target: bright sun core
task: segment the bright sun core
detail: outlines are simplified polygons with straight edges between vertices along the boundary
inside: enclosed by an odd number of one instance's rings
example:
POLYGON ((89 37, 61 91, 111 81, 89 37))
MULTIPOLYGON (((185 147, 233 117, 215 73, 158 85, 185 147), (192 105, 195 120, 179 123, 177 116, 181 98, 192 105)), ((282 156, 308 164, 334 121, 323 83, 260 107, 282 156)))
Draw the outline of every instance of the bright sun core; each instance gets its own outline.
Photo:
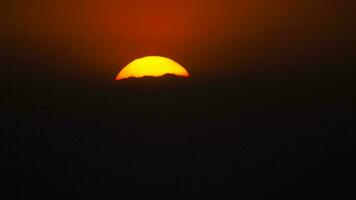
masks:
POLYGON ((168 58, 157 56, 149 56, 141 58, 135 60, 129 64, 124 68, 121 70, 116 79, 116 80, 120 80, 128 78, 141 78, 146 76, 157 77, 163 76, 167 74, 170 74, 183 77, 188 77, 190 76, 187 70, 179 64, 176 62, 168 58))

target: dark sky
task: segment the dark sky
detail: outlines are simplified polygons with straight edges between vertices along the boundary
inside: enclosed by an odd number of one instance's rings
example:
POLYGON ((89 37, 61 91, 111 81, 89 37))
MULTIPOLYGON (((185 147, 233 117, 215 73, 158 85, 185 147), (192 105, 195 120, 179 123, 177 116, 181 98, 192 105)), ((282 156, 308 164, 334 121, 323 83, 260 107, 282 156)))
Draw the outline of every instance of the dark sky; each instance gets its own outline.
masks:
POLYGON ((355 39, 354 22, 356 17, 354 1, 304 0, 208 0, 183 0, 161 1, 131 0, 115 1, 105 0, 71 1, 13 0, 0 3, 0 38, 2 87, 1 104, 5 103, 1 112, 1 149, 5 154, 1 178, 7 185, 4 199, 222 199, 320 199, 347 199, 354 193, 352 184, 355 152, 355 102, 354 55, 355 39), (192 75, 188 80, 171 76, 113 81, 120 69, 136 58, 150 55, 166 56, 183 65, 192 75))
MULTIPOLYGON (((45 60, 58 66, 51 68, 40 63, 35 67, 28 66, 30 71, 62 73, 80 77, 88 77, 101 80, 110 79, 124 66, 135 58, 150 55, 167 56, 181 63, 198 76, 224 76, 219 74, 230 74, 240 70, 260 70, 275 68, 309 68, 313 65, 318 65, 346 63, 352 58, 354 42, 353 33, 353 5, 351 1, 291 0, 273 0, 269 1, 245 0, 238 1, 224 0, 214 1, 187 0, 171 1, 112 1, 108 0, 102 1, 26 1, 16 0, 3 3, 2 10, 5 20, 0 35, 5 41, 7 52, 20 59, 26 55, 34 60, 45 60)), ((23 58, 25 63, 27 58, 23 58)))

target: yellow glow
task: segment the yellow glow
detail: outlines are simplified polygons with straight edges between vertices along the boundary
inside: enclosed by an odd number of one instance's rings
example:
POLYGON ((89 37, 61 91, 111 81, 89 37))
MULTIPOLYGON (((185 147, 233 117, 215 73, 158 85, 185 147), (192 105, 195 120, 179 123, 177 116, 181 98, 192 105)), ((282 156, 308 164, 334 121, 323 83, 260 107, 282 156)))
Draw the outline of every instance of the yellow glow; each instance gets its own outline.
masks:
POLYGON ((189 74, 186 69, 174 61, 170 59, 164 57, 156 56, 147 56, 149 57, 145 57, 138 59, 135 60, 129 64, 124 68, 121 70, 116 79, 117 80, 119 80, 133 77, 136 78, 141 78, 145 76, 159 77, 168 74, 172 74, 177 76, 188 77, 189 77, 189 74))

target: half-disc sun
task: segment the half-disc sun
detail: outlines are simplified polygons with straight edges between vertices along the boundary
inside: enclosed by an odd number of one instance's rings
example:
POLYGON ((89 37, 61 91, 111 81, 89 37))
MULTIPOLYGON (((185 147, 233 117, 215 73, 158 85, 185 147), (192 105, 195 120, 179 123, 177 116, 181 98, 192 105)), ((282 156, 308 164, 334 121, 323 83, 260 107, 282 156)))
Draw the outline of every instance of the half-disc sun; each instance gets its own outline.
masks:
POLYGON ((170 74, 183 77, 189 77, 189 73, 186 69, 176 62, 168 58, 157 56, 150 56, 141 58, 135 60, 129 64, 124 68, 121 70, 116 79, 116 80, 120 80, 133 77, 134 78, 141 78, 146 76, 157 77, 163 76, 167 74, 170 74))

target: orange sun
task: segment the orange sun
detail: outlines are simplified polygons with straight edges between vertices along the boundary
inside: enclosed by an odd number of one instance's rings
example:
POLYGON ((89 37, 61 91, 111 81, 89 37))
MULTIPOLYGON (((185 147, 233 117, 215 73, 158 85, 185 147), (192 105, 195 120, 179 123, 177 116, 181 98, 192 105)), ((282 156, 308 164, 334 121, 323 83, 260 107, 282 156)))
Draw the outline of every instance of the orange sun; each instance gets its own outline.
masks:
POLYGON ((120 80, 133 77, 136 78, 141 78, 146 76, 157 77, 163 76, 167 74, 170 74, 183 77, 188 77, 190 76, 187 70, 179 64, 172 60, 164 57, 156 56, 147 56, 149 57, 145 57, 138 59, 135 60, 129 64, 124 68, 121 70, 116 79, 116 80, 120 80))

